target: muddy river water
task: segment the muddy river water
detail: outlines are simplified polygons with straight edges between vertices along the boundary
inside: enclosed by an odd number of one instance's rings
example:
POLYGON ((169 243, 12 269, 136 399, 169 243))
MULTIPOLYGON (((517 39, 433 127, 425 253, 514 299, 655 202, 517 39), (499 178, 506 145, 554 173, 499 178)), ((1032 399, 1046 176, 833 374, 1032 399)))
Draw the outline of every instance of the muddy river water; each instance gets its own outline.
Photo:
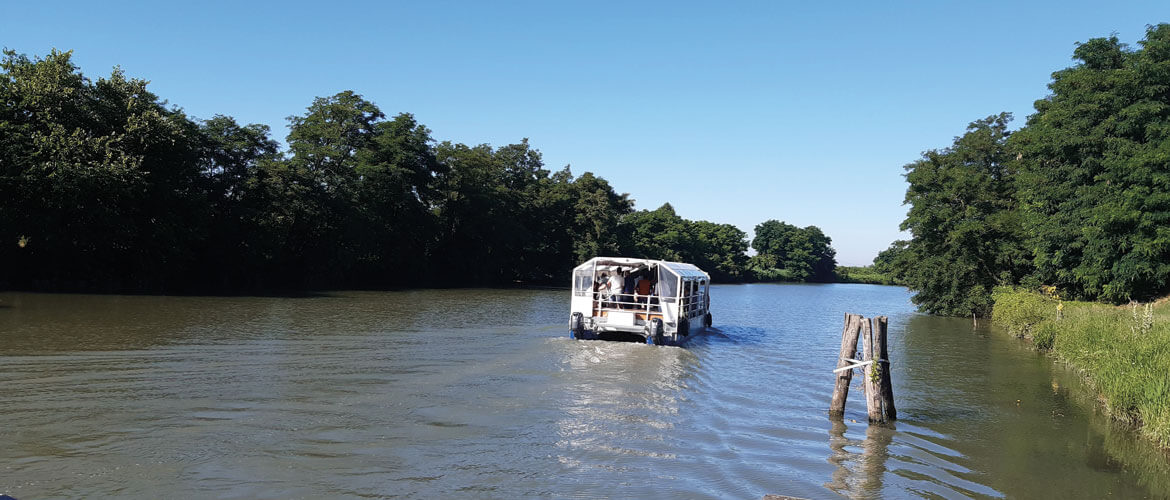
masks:
POLYGON ((809 498, 1164 498, 1170 495, 1170 458, 1105 417, 1077 374, 982 322, 918 315, 901 287, 834 285, 725 285, 711 288, 715 330, 680 348, 569 339, 567 290, 447 290, 327 293, 303 297, 164 297, 0 293, 0 492, 22 500, 56 498, 760 498, 769 493, 809 498), (868 426, 857 376, 844 421, 834 421, 827 414, 845 312, 889 316, 889 343, 899 420, 889 427, 868 426))

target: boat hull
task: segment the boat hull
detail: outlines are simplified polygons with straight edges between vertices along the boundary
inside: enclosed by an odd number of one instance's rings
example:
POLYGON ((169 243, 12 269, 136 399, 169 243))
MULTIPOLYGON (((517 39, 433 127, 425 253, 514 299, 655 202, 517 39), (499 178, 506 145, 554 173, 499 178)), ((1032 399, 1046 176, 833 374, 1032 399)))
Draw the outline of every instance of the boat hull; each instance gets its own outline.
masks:
POLYGON ((656 340, 652 334, 645 328, 611 327, 605 327, 594 329, 587 328, 576 331, 572 327, 569 331, 570 338, 577 340, 614 340, 645 343, 649 345, 682 346, 694 338, 707 331, 707 327, 703 324, 702 318, 696 318, 696 321, 690 322, 686 332, 678 331, 664 333, 660 339, 656 340))

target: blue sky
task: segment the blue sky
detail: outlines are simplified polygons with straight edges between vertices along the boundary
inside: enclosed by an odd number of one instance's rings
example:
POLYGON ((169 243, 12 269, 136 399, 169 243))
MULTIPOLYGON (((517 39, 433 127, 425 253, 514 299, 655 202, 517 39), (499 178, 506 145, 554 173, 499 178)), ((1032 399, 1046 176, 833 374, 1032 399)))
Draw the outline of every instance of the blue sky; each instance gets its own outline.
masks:
POLYGON ((903 167, 928 149, 945 147, 973 120, 1003 111, 1013 112, 1019 127, 1046 92, 1051 73, 1070 65, 1075 42, 1114 34, 1131 45, 1143 37, 1146 25, 1170 21, 1170 2, 724 2, 304 2, 244 3, 8 2, 0 19, 0 45, 33 56, 70 48, 86 76, 97 79, 119 64, 130 76, 150 80, 153 92, 199 119, 225 113, 244 123, 267 123, 281 140, 287 133, 285 117, 303 113, 314 97, 354 89, 389 115, 410 111, 440 140, 501 146, 528 137, 552 170, 571 164, 574 174, 593 171, 636 200, 638 209, 653 209, 669 201, 683 217, 733 224, 748 232, 767 219, 821 227, 832 239, 841 265, 864 265, 902 234, 897 227, 905 215, 903 167))

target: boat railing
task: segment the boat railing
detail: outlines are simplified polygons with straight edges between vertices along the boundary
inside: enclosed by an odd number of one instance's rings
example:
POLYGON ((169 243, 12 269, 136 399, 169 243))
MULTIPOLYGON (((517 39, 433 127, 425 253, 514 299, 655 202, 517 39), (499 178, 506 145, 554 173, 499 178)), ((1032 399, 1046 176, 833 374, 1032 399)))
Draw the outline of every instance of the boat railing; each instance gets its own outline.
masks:
POLYGON ((677 301, 682 312, 682 317, 689 317, 694 310, 701 307, 704 302, 701 291, 689 295, 678 297, 662 297, 655 295, 648 295, 616 293, 601 290, 593 292, 593 299, 595 303, 595 308, 600 311, 615 311, 642 312, 648 315, 652 313, 661 313, 661 302, 672 303, 677 301))
POLYGON ((660 297, 653 295, 649 295, 614 293, 610 293, 606 291, 595 291, 593 297, 599 310, 610 311, 627 311, 644 312, 648 313, 661 311, 660 297))
POLYGON ((683 312, 682 317, 690 317, 692 312, 701 308, 704 302, 701 292, 696 292, 680 298, 680 306, 683 312))

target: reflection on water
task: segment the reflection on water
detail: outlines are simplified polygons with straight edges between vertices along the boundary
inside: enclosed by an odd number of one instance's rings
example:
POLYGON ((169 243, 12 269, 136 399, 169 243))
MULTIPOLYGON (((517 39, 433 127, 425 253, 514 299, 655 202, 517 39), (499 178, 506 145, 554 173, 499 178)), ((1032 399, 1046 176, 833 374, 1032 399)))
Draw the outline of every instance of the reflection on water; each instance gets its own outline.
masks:
POLYGON ((586 342, 568 357, 569 366, 573 374, 598 373, 594 376, 578 379, 569 389, 563 418, 557 422, 561 463, 585 474, 604 472, 642 475, 659 473, 658 469, 666 464, 655 464, 657 460, 668 461, 678 459, 676 454, 662 449, 661 440, 675 430, 680 412, 681 392, 686 388, 685 376, 693 367, 695 357, 686 351, 674 348, 667 353, 656 352, 643 346, 619 343, 586 342), (630 380, 642 380, 645 384, 631 384, 630 380))
POLYGON ((879 425, 858 424, 865 428, 865 438, 861 440, 853 439, 846 436, 847 426, 842 419, 832 418, 831 423, 829 444, 832 452, 827 461, 837 467, 830 482, 826 483, 825 487, 845 497, 858 498, 878 497, 882 489, 882 480, 887 469, 886 463, 889 458, 889 448, 897 427, 893 424, 879 425))
POLYGON ((810 498, 984 497, 989 498, 1091 497, 1158 498, 1170 491, 1170 459, 1102 416, 1076 374, 982 324, 915 314, 903 289, 860 285, 746 285, 714 287, 715 330, 682 349, 567 339, 567 292, 510 290, 348 292, 296 298, 170 297, 0 294, 0 488, 0 493, 22 498, 118 497, 311 498, 327 497, 512 498, 525 496, 600 498, 759 498, 768 493, 810 498), (842 421, 827 416, 844 312, 889 316, 892 372, 900 419, 890 426, 868 426, 858 377, 842 421))

